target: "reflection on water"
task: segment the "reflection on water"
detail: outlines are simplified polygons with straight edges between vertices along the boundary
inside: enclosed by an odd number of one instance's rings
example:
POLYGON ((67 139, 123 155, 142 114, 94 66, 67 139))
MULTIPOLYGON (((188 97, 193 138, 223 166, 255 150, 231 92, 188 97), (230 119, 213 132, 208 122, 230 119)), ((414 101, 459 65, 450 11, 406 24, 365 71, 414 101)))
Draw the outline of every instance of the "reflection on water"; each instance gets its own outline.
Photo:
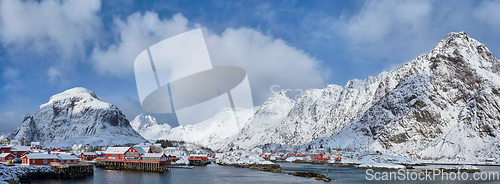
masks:
MULTIPOLYGON (((278 173, 265 172, 243 168, 237 168, 226 166, 221 166, 214 164, 206 166, 196 167, 193 169, 185 169, 175 168, 168 172, 162 174, 141 172, 96 169, 94 176, 83 179, 75 180, 33 180, 33 183, 111 183, 115 184, 124 183, 150 184, 157 183, 212 183, 216 184, 235 183, 271 183, 275 184, 286 183, 325 183, 322 181, 317 181, 313 178, 304 178, 278 173)), ((393 181, 367 181, 367 177, 366 170, 362 169, 342 167, 328 167, 328 174, 326 166, 310 164, 286 163, 279 163, 284 171, 304 171, 315 172, 327 175, 331 178, 333 183, 437 183, 451 183, 455 184, 462 183, 499 183, 499 181, 477 181, 473 180, 473 174, 469 173, 466 181, 460 180, 454 180, 442 181, 440 176, 435 177, 436 180, 412 181, 405 180, 401 181, 391 180, 393 181)), ((418 172, 422 170, 434 168, 449 168, 449 165, 432 165, 430 166, 420 166, 409 171, 414 172, 418 172)), ((481 171, 488 172, 500 172, 500 166, 477 166, 481 171)), ((397 172, 397 170, 376 170, 373 172, 397 172)))

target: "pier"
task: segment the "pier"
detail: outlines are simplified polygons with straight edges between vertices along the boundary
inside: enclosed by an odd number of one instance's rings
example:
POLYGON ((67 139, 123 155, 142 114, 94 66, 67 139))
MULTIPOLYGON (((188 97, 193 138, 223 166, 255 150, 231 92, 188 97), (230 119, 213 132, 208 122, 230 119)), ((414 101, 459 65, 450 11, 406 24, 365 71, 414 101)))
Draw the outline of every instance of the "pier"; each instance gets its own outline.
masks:
POLYGON ((55 162, 53 162, 50 164, 56 171, 57 175, 61 178, 78 178, 88 176, 93 176, 94 174, 94 165, 88 164, 63 164, 55 162))
POLYGON ((97 161, 96 165, 97 167, 101 167, 106 169, 117 170, 131 170, 137 171, 158 172, 164 172, 168 171, 168 169, 165 164, 154 162, 141 161, 137 160, 139 161, 97 161))

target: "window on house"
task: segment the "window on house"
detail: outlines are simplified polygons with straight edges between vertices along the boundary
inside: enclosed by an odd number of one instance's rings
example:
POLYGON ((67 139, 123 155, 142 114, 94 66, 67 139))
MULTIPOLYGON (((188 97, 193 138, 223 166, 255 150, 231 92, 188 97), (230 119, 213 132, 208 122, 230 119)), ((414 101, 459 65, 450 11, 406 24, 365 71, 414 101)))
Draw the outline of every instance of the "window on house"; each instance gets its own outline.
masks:
POLYGON ((44 158, 43 163, 46 164, 47 162, 46 158, 45 160, 44 158))
POLYGON ((32 160, 32 163, 35 163, 35 160, 32 160))

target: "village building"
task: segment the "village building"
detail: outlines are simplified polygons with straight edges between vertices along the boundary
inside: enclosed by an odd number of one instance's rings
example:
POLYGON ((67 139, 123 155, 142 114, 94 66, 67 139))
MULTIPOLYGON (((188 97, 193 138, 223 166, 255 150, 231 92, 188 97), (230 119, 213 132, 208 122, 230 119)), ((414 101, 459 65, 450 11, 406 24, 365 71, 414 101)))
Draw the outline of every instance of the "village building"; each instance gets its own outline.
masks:
POLYGON ((30 144, 32 149, 40 149, 40 142, 31 142, 30 144))
POLYGON ((0 153, 10 153, 11 147, 12 146, 1 146, 0 149, 0 153))
POLYGON ((10 154, 11 153, 17 157, 15 158, 20 158, 25 155, 30 153, 29 152, 31 151, 31 147, 29 146, 12 146, 10 150, 10 154))
POLYGON ((57 162, 59 161, 59 157, 57 155, 47 154, 27 154, 22 157, 21 156, 22 161, 22 165, 50 165, 51 162, 57 162))
POLYGON ((97 153, 93 152, 82 152, 78 157, 83 160, 92 160, 97 158, 97 153))
POLYGON ((123 160, 125 153, 131 148, 129 147, 109 147, 104 153, 104 160, 123 160))
POLYGON ((16 158, 13 154, 9 153, 1 153, 0 156, 0 162, 3 162, 10 161, 16 158))
POLYGON ((190 154, 189 159, 188 158, 190 165, 195 165, 199 166, 206 165, 210 162, 208 159, 207 155, 205 154, 190 154))
POLYGON ((10 140, 8 138, 4 138, 0 140, 0 144, 10 144, 10 140))
POLYGON ((177 147, 166 147, 168 148, 164 148, 164 153, 172 153, 176 152, 177 149, 178 151, 177 147))
POLYGON ((162 153, 146 153, 141 156, 141 160, 144 162, 151 162, 163 164, 172 162, 171 161, 171 158, 162 153))
POLYGON ((58 155, 59 159, 59 162, 62 164, 78 164, 79 162, 79 158, 77 156, 73 155, 58 155))

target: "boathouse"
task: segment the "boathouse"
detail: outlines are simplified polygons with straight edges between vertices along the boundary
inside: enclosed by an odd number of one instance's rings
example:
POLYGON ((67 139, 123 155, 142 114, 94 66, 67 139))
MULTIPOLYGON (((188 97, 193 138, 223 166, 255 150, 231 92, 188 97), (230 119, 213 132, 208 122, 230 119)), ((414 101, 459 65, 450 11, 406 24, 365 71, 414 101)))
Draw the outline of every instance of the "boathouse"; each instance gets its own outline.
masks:
POLYGON ((22 161, 22 165, 50 165, 51 162, 57 162, 59 161, 59 157, 57 155, 47 154, 27 154, 22 157, 21 156, 22 161))
POLYGON ((9 146, 0 146, 0 153, 10 153, 11 147, 9 146))
POLYGON ((79 158, 77 156, 73 155, 58 155, 59 159, 59 162, 62 164, 79 164, 79 158))
POLYGON ((11 153, 17 157, 15 158, 20 158, 26 154, 29 154, 30 150, 31 152, 31 147, 29 146, 14 146, 10 148, 10 153, 11 153))
POLYGON ((119 161, 123 160, 124 157, 126 152, 131 148, 129 147, 109 147, 104 153, 104 160, 115 160, 119 161))
POLYGON ((12 160, 16 158, 13 154, 9 153, 1 153, 0 156, 0 162, 4 161, 8 161, 12 160))
POLYGON ((141 156, 141 160, 144 162, 148 162, 164 164, 169 163, 171 162, 170 157, 169 157, 162 153, 146 153, 141 156))
POLYGON ((82 152, 78 157, 83 160, 92 160, 97 158, 97 154, 94 152, 82 152))
POLYGON ((118 161, 125 160, 129 161, 136 160, 140 160, 141 156, 141 155, 146 153, 142 148, 138 147, 110 147, 104 152, 105 156, 104 160, 113 160, 118 161))

